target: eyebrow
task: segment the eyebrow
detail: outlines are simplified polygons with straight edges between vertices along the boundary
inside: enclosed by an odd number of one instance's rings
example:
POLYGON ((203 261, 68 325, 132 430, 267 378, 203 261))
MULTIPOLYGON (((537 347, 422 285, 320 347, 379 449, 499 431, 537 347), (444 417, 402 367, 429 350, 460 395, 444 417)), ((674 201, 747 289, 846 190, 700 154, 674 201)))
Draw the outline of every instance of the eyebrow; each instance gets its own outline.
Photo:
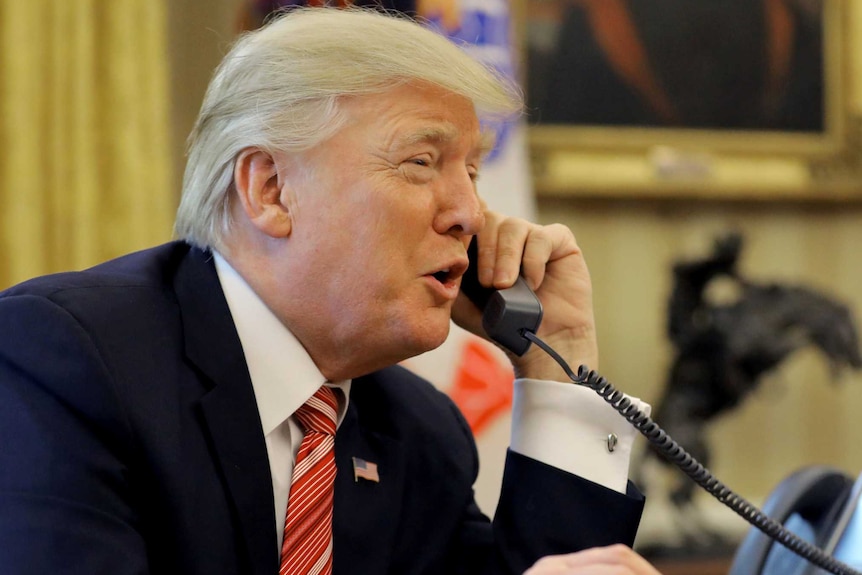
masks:
POLYGON ((406 145, 410 145, 427 142, 438 142, 443 143, 455 140, 458 136, 458 130, 453 126, 438 126, 434 127, 430 127, 417 130, 404 137, 400 142, 406 145))
MULTIPOLYGON (((460 132, 453 126, 436 126, 418 130, 401 139, 399 143, 407 146, 425 142, 440 143, 444 143, 456 140, 460 132)), ((479 150, 480 156, 484 157, 493 149, 495 142, 496 136, 493 131, 483 130, 480 137, 479 150)))

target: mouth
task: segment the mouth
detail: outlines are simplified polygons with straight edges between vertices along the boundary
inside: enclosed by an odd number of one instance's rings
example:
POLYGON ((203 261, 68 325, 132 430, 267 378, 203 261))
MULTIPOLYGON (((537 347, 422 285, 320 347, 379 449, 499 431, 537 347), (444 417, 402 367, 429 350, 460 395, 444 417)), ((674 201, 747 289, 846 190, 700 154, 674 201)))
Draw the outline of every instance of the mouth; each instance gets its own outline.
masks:
POLYGON ((431 276, 439 282, 444 284, 451 280, 451 270, 447 268, 431 274, 431 276))
POLYGON ((444 267, 442 267, 435 271, 426 274, 426 277, 432 278, 438 285, 448 292, 452 292, 453 298, 457 293, 460 278, 465 273, 468 263, 466 259, 459 259, 444 267))

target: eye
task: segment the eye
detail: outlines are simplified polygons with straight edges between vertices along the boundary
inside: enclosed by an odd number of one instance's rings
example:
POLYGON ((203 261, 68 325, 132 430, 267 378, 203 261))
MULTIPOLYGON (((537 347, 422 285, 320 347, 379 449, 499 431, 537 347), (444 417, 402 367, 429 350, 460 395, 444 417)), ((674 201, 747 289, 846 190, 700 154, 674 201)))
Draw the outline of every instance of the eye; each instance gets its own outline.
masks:
POLYGON ((434 157, 428 154, 420 154, 422 155, 415 156, 406 161, 407 163, 423 167, 431 167, 434 161, 434 157))
POLYGON ((428 154, 421 154, 419 155, 410 157, 403 160, 399 167, 401 174, 409 181, 416 184, 422 184, 428 182, 434 177, 435 171, 435 158, 428 154))

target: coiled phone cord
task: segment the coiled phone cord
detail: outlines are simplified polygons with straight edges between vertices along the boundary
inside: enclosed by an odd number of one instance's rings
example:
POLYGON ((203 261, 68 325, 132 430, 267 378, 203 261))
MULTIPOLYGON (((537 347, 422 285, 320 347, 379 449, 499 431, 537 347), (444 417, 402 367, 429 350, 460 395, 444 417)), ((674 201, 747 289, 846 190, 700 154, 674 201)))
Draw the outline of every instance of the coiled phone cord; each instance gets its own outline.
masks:
POLYGON ((623 392, 619 391, 603 377, 583 364, 576 375, 561 356, 531 331, 523 330, 522 335, 537 345, 555 360, 574 383, 592 389, 646 437, 655 447, 693 480, 721 502, 768 536, 817 566, 836 575, 862 575, 862 573, 824 553, 823 551, 784 528, 781 524, 768 516, 751 503, 735 493, 716 478, 700 463, 688 453, 657 424, 635 406, 623 392))

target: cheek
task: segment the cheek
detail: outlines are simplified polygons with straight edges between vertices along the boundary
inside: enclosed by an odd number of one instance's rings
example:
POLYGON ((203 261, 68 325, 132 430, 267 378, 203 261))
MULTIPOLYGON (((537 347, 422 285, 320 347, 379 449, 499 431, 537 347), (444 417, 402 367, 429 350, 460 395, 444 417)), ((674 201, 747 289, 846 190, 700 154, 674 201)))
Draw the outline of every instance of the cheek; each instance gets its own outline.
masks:
MULTIPOLYGON (((431 228, 431 209, 417 191, 382 184, 372 186, 367 181, 365 185, 355 185, 344 188, 344 193, 335 196, 327 206, 321 206, 305 224, 310 236, 307 241, 315 242, 329 264, 331 272, 339 277, 340 288, 356 291, 362 286, 363 293, 373 292, 375 299, 389 301, 404 296, 405 285, 419 273, 422 256, 429 260, 424 243, 431 228)), ((359 293, 346 295, 355 302, 359 300, 359 293)))
POLYGON ((351 230, 351 239, 353 243, 354 256, 362 260, 375 262, 377 274, 395 277, 408 271, 414 271, 408 267, 413 266, 422 249, 422 243, 430 228, 422 211, 408 206, 403 202, 392 201, 384 205, 380 202, 368 202, 362 206, 357 206, 350 222, 344 226, 351 230))

